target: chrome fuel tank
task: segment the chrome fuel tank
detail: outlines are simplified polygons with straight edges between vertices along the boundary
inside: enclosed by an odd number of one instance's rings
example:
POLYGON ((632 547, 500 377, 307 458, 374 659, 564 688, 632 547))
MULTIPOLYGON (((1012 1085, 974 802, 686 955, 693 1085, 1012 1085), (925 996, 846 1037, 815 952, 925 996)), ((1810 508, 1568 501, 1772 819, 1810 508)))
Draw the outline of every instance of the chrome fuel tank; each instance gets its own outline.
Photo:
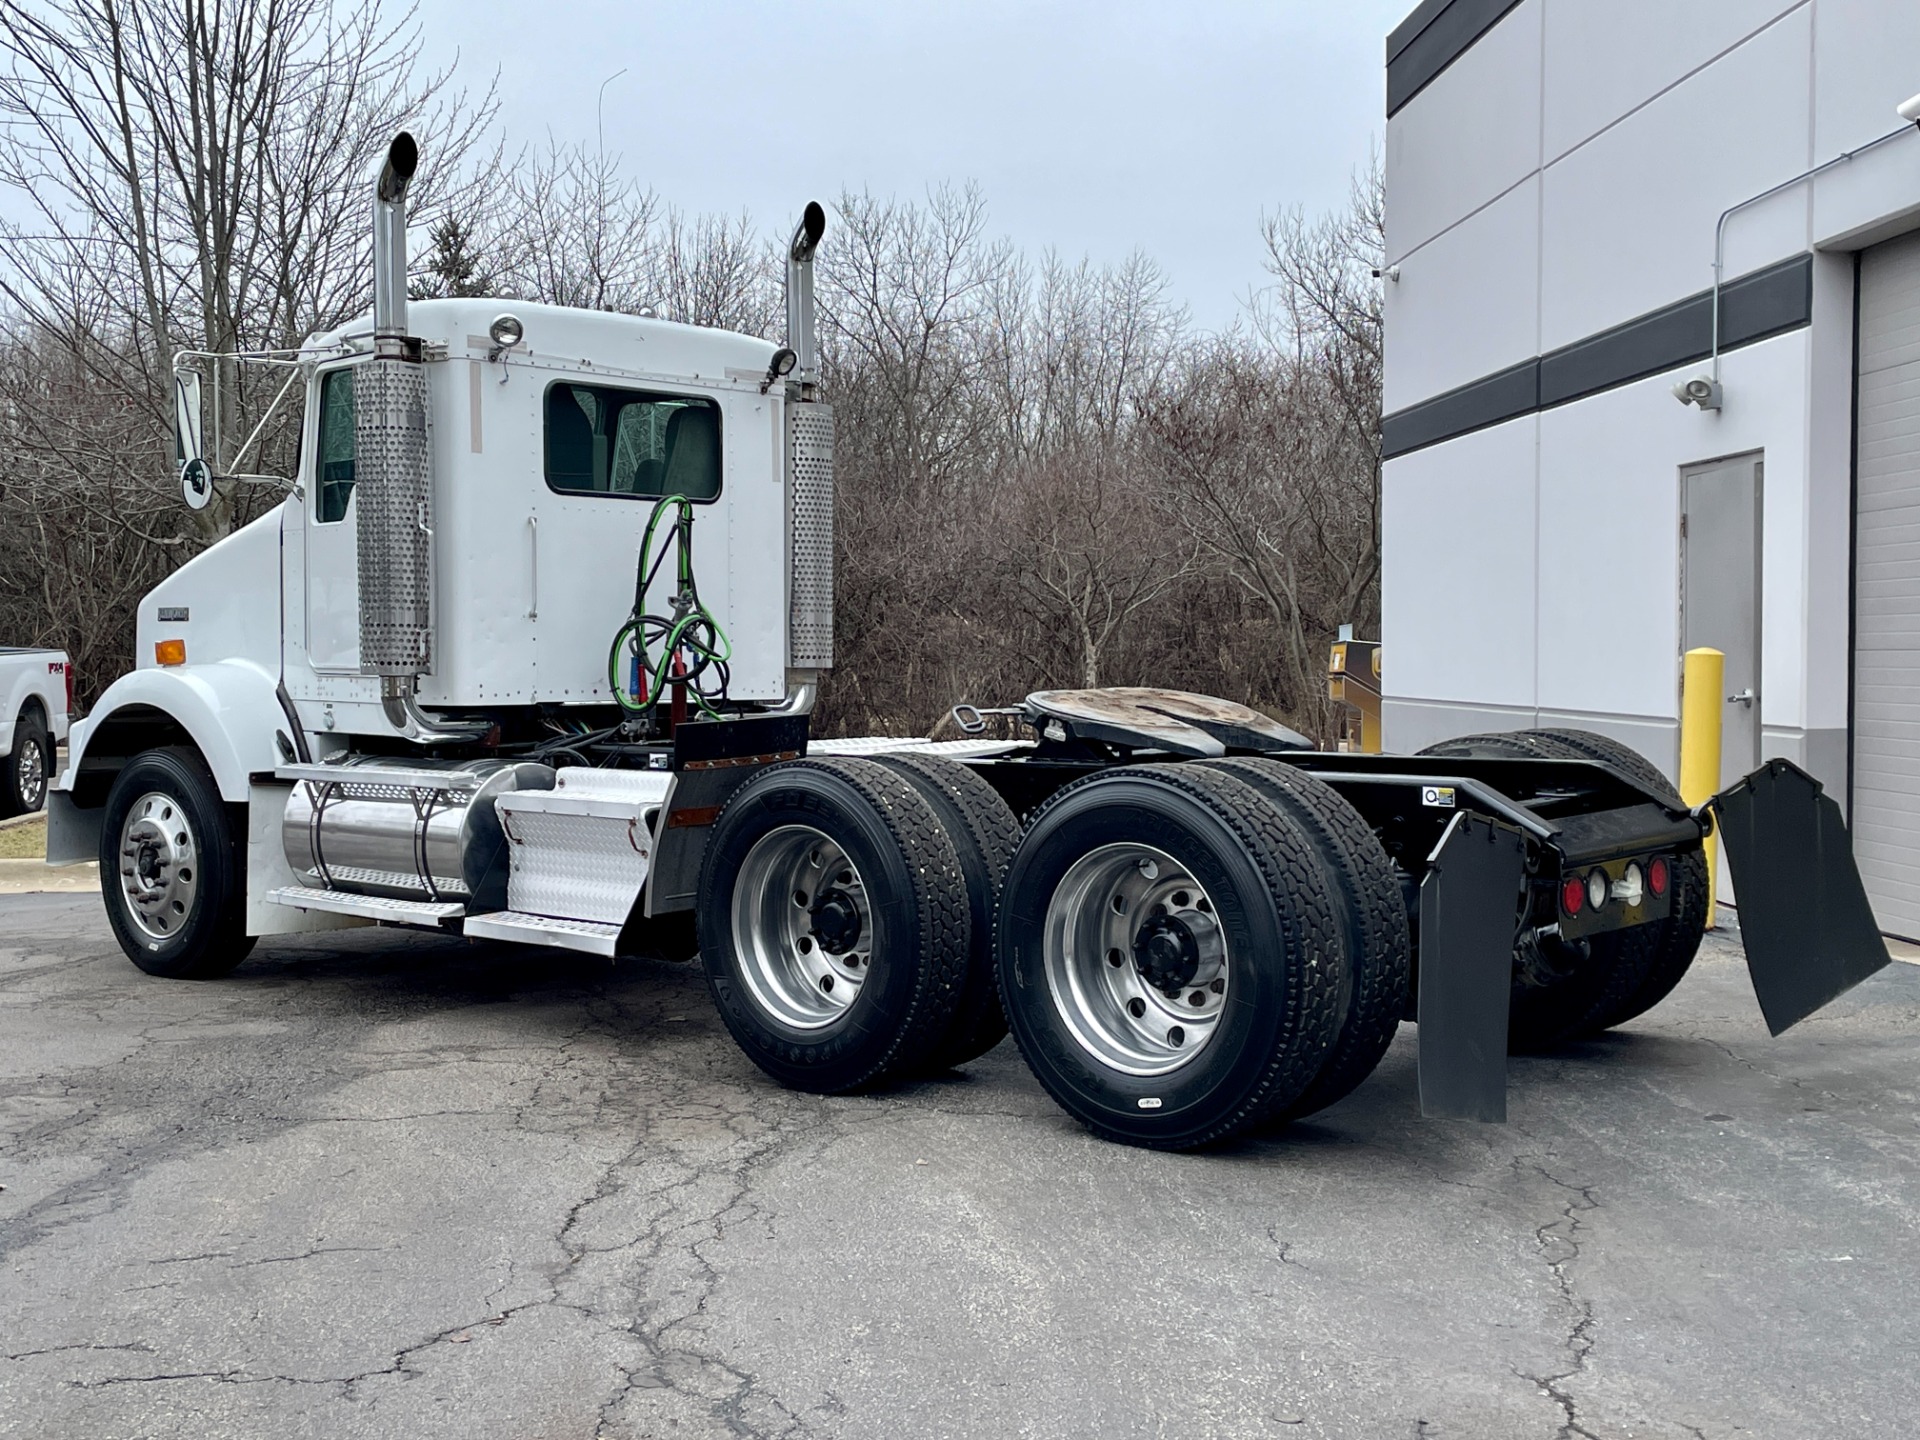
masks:
POLYGON ((466 902, 473 910, 505 908, 508 865, 505 839, 493 802, 500 793, 553 788, 555 771, 532 761, 446 761, 369 757, 328 769, 326 779, 302 778, 295 783, 283 814, 282 841, 288 863, 304 883, 321 888, 410 899, 466 902))

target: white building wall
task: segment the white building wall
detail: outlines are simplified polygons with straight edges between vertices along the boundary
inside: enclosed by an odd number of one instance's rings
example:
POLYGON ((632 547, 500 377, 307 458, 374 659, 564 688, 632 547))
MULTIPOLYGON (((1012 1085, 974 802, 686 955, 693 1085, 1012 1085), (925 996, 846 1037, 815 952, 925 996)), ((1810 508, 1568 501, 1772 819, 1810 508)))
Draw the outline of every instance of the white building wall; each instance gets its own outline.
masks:
MULTIPOLYGON (((1386 744, 1402 751, 1470 730, 1563 722, 1617 734, 1670 768, 1677 762, 1680 471, 1688 465, 1750 450, 1763 450, 1762 726, 1765 750, 1804 762, 1839 792, 1845 775, 1848 658, 1853 250, 1920 223, 1920 135, 1901 139, 1728 220, 1725 273, 1730 279, 1812 250, 1812 323, 1723 355, 1726 407, 1716 415, 1676 404, 1669 387, 1707 365, 1690 365, 1388 458, 1383 485, 1383 622, 1386 744), (1611 637, 1600 659, 1585 640, 1598 625, 1611 637)), ((1895 128, 1894 105, 1920 89, 1920 5, 1906 0, 1524 0, 1388 119, 1387 258, 1401 277, 1386 287, 1385 405, 1389 416, 1692 296, 1711 285, 1715 223, 1722 210, 1895 128)))

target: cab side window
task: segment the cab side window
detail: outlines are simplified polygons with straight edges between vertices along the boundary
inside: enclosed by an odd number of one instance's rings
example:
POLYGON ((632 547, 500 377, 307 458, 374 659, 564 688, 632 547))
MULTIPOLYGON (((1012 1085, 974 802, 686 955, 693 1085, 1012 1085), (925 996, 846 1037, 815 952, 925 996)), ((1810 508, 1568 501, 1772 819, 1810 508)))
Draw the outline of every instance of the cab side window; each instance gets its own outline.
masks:
POLYGON ((333 370, 323 376, 319 408, 316 471, 315 519, 324 523, 341 521, 345 516, 355 480, 355 431, 352 369, 333 370))

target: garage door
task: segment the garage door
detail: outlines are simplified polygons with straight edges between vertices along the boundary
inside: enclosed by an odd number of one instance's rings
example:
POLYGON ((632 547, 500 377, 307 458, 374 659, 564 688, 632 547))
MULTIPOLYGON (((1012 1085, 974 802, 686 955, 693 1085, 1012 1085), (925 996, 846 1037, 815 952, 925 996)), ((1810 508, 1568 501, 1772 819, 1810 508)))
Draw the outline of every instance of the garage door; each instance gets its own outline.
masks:
POLYGON ((1861 272, 1858 397, 1858 498, 1856 511, 1853 826, 1856 857, 1882 928, 1905 937, 1920 937, 1920 233, 1865 252, 1861 272))

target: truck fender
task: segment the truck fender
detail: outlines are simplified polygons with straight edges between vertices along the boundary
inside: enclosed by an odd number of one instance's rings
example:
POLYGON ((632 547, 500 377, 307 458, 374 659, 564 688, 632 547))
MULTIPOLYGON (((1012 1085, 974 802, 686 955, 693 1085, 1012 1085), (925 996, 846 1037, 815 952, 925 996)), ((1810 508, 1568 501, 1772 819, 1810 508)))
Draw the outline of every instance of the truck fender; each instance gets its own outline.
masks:
POLYGON ((249 775, 274 769, 281 761, 275 734, 285 735, 291 725, 277 695, 277 678, 253 661, 230 659, 203 665, 140 668, 111 683, 86 719, 73 725, 69 738, 69 759, 54 788, 71 802, 86 808, 102 804, 113 774, 132 756, 155 746, 190 743, 200 752, 224 800, 243 804, 249 797, 249 775))

